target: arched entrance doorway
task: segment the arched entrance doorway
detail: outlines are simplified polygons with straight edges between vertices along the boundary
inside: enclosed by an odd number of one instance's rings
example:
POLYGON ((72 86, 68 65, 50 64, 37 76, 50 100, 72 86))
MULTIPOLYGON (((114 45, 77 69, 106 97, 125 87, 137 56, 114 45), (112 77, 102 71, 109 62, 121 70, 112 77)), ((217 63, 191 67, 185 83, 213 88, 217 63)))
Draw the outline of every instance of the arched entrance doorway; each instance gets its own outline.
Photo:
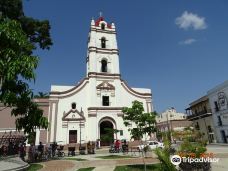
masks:
POLYGON ((100 145, 103 146, 109 146, 114 140, 114 134, 112 130, 115 128, 112 121, 108 120, 104 120, 102 121, 101 121, 99 126, 100 128, 100 145))

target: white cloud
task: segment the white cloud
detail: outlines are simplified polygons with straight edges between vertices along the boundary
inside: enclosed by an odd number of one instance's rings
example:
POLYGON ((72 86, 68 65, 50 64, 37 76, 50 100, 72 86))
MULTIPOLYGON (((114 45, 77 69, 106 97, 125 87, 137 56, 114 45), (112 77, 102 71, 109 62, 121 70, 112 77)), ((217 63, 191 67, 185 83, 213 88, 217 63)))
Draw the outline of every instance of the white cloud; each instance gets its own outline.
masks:
POLYGON ((187 29, 192 28, 195 30, 199 30, 206 29, 207 27, 207 23, 206 25, 205 18, 203 17, 201 17, 196 14, 194 14, 190 12, 184 11, 184 14, 183 12, 182 16, 176 18, 175 22, 179 27, 180 28, 187 30, 187 29))
POLYGON ((197 40, 192 38, 188 38, 190 39, 187 39, 183 41, 179 42, 179 44, 184 45, 190 45, 196 42, 197 40))

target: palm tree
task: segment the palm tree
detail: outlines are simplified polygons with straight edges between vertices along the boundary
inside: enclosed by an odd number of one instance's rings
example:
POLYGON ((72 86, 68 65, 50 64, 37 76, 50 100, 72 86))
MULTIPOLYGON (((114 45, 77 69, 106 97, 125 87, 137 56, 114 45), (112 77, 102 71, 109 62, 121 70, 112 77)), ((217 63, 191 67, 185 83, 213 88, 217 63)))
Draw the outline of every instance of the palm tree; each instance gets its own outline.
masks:
POLYGON ((36 98, 48 98, 49 97, 49 93, 39 92, 38 93, 38 94, 33 97, 36 98))

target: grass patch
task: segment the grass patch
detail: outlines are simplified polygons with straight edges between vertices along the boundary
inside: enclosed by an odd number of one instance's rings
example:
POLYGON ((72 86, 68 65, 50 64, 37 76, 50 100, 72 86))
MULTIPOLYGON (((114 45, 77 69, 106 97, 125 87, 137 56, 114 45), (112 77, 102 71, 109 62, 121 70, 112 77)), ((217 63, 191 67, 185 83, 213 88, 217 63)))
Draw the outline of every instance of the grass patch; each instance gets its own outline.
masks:
POLYGON ((63 158, 66 160, 70 160, 83 161, 87 161, 87 159, 77 158, 71 157, 67 157, 69 158, 63 158))
MULTIPOLYGON (((114 171, 144 171, 144 165, 127 165, 125 166, 117 166, 114 171)), ((161 169, 161 165, 159 164, 154 164, 150 165, 147 165, 147 170, 150 171, 160 171, 161 169)))
POLYGON ((30 165, 27 169, 27 171, 37 171, 43 168, 43 165, 39 164, 30 164, 30 165))
POLYGON ((107 156, 98 156, 95 158, 108 159, 118 159, 131 158, 135 158, 135 157, 124 155, 126 156, 118 155, 109 155, 107 156))
POLYGON ((96 167, 90 167, 86 168, 82 168, 77 170, 78 171, 91 171, 96 167))

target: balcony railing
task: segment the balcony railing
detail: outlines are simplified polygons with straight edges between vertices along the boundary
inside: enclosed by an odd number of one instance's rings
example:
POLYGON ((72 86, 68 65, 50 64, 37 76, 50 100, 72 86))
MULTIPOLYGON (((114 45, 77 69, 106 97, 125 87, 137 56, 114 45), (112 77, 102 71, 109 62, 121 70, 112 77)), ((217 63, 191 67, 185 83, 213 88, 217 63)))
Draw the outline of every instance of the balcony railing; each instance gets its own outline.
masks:
POLYGON ((206 110, 200 111, 196 113, 194 113, 192 114, 187 116, 187 119, 191 119, 197 117, 201 117, 205 116, 210 115, 212 114, 212 110, 210 109, 206 110))

